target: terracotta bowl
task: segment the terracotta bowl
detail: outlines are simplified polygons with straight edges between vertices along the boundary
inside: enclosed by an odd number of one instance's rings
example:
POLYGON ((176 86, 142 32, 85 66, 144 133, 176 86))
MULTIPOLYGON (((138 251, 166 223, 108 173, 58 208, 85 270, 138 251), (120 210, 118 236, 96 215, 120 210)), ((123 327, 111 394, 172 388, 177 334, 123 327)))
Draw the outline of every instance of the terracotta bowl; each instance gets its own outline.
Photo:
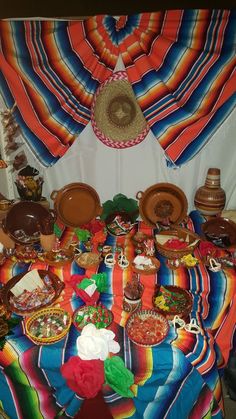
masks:
POLYGON ((59 218, 66 226, 73 227, 78 227, 88 223, 94 219, 102 213, 102 207, 100 203, 100 199, 95 189, 89 185, 84 183, 71 183, 58 190, 54 190, 51 194, 51 198, 54 202, 54 208, 57 213, 59 218))
POLYGON ((181 222, 186 217, 188 208, 187 199, 184 193, 180 188, 173 184, 169 183, 158 183, 153 185, 147 189, 143 192, 141 191, 137 192, 136 197, 139 201, 139 209, 140 215, 146 224, 152 227, 156 227, 157 223, 162 223, 163 220, 168 219, 171 224, 177 224, 181 222))

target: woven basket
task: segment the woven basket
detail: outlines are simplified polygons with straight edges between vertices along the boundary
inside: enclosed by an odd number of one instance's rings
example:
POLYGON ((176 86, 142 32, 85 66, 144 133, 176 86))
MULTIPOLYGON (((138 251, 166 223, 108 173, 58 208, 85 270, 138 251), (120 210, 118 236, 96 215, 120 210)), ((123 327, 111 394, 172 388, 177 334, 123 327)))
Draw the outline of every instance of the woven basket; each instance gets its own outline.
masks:
POLYGON ((42 345, 52 344, 59 341, 63 338, 65 337, 68 332, 71 325, 72 319, 70 314, 64 310, 60 308, 46 308, 41 310, 40 310, 30 317, 26 319, 25 324, 25 330, 26 334, 35 344, 42 345), (53 315, 59 318, 63 318, 64 315, 66 315, 68 319, 67 323, 62 331, 58 335, 51 337, 37 337, 32 334, 30 330, 32 323, 36 320, 43 317, 48 314, 53 315))
POLYGON ((185 228, 177 227, 176 226, 173 230, 169 230, 163 231, 162 232, 155 236, 155 242, 156 248, 160 254, 164 256, 169 259, 180 259, 184 256, 193 253, 199 244, 200 238, 198 235, 185 228), (166 244, 161 244, 157 241, 157 237, 160 235, 167 236, 176 236, 177 239, 181 239, 186 240, 187 236, 189 239, 189 244, 186 248, 182 249, 171 249, 166 246, 166 244))

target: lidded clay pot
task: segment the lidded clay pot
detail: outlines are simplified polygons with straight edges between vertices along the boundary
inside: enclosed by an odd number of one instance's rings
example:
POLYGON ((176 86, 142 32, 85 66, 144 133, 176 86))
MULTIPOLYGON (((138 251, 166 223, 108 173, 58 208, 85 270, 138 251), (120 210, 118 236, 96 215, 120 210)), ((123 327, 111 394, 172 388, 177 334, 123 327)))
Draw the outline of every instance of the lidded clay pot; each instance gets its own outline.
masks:
POLYGON ((198 188, 195 194, 194 201, 195 206, 198 211, 202 214, 208 216, 213 216, 219 214, 224 209, 226 200, 226 196, 225 191, 221 188, 220 181, 220 169, 216 168, 209 168, 206 176, 205 185, 198 188))

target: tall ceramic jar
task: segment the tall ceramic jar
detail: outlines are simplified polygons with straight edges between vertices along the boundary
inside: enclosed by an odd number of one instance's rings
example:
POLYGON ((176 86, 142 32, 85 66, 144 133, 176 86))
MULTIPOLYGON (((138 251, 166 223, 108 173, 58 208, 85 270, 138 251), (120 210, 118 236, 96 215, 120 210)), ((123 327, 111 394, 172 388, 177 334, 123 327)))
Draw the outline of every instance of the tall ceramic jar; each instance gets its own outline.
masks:
POLYGON ((197 189, 194 199, 194 203, 197 210, 201 213, 206 216, 213 216, 221 213, 225 206, 226 196, 225 191, 221 188, 220 179, 220 169, 216 168, 209 168, 206 176, 205 185, 197 189))

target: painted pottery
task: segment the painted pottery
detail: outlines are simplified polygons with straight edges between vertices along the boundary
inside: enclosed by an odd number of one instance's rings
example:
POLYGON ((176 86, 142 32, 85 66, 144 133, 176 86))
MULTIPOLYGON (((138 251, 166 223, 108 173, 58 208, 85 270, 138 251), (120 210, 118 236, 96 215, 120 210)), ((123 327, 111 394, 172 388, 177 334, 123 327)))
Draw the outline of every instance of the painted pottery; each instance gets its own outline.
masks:
POLYGON ((137 192, 136 197, 139 201, 139 212, 141 217, 146 224, 152 227, 156 227, 157 222, 163 224, 163 221, 167 221, 171 224, 177 224, 183 221, 187 214, 187 210, 188 206, 187 199, 184 193, 180 188, 173 184, 169 183, 158 183, 153 185, 147 189, 143 192, 141 191, 137 192))
POLYGON ((102 214, 102 208, 100 203, 100 199, 97 193, 94 188, 87 184, 83 183, 72 183, 65 186, 58 191, 54 190, 51 194, 51 198, 54 202, 54 208, 58 216, 65 226, 72 227, 78 227, 88 223, 98 216, 102 214))
POLYGON ((205 185, 197 189, 194 199, 194 203, 197 210, 202 214, 208 216, 213 216, 221 213, 225 206, 226 196, 225 191, 221 188, 220 181, 220 169, 216 168, 210 168, 207 173, 205 185))

